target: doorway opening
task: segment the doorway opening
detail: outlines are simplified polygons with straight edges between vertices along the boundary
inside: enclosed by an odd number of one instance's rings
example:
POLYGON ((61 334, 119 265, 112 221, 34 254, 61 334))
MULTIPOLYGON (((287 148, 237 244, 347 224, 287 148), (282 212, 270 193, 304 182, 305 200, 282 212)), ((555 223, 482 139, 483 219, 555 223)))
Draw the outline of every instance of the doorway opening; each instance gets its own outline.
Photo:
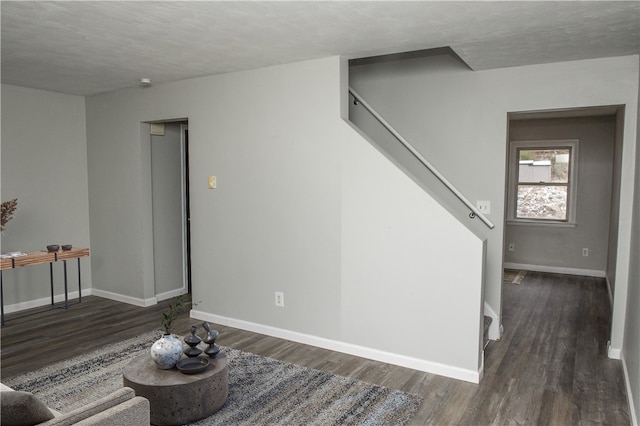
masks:
POLYGON ((611 308, 613 304, 616 271, 622 161, 624 105, 594 107, 560 110, 508 113, 508 120, 503 255, 504 271, 529 271, 602 278, 606 281, 611 308))
POLYGON ((192 292, 191 271, 190 206, 189 187, 189 154, 188 119, 153 122, 150 126, 150 179, 153 256, 153 287, 154 297, 159 301, 192 292))
POLYGON ((506 269, 530 270, 607 278, 609 273, 615 275, 615 250, 617 240, 622 142, 621 124, 624 109, 621 105, 567 110, 509 113, 509 120, 505 212, 504 265, 506 269))

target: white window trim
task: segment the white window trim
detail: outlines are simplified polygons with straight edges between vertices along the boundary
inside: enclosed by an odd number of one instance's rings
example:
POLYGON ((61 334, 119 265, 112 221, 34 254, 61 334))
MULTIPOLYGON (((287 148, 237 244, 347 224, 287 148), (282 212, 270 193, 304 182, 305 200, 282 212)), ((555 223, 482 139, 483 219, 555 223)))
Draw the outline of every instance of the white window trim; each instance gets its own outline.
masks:
POLYGON ((507 223, 515 225, 556 226, 576 226, 576 221, 578 177, 578 155, 579 139, 554 140, 548 140, 510 141, 509 147, 508 168, 507 223), (553 149, 559 147, 570 147, 572 152, 570 162, 568 193, 568 208, 566 221, 559 221, 544 219, 525 219, 516 217, 517 189, 517 156, 518 150, 523 148, 544 149, 548 148, 553 149))

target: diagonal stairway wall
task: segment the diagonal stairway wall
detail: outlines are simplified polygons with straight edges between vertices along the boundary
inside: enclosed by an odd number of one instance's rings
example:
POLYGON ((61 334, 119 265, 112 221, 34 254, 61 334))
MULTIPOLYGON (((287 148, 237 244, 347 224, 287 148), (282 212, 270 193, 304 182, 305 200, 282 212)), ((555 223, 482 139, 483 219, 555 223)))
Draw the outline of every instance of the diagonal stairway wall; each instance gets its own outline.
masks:
POLYGON ((423 354, 403 365, 418 369, 474 382, 479 381, 483 362, 481 349, 483 332, 482 305, 484 254, 484 242, 471 232, 391 161, 375 149, 367 138, 359 137, 344 143, 342 182, 342 302, 343 336, 354 343, 368 347, 375 347, 381 343, 388 347, 403 347, 415 354, 423 354), (409 337, 406 327, 418 326, 422 331, 409 337), (452 364, 477 366, 468 370, 452 368, 452 364))
POLYGON ((349 100, 349 119, 371 143, 377 149, 391 162, 400 169, 427 193, 437 201, 466 227, 480 238, 484 238, 483 232, 485 227, 479 219, 470 217, 471 211, 431 172, 406 148, 369 112, 350 95, 349 100))
MULTIPOLYGON (((418 109, 412 108, 410 99, 406 104, 398 101, 398 93, 386 96, 391 91, 397 90, 398 84, 389 81, 406 80, 405 84, 399 85, 403 89, 409 89, 427 74, 466 73, 471 71, 450 49, 434 49, 372 58, 366 58, 350 61, 349 84, 373 108, 392 126, 399 125, 404 129, 400 134, 412 147, 429 162, 449 181, 447 176, 425 156, 425 145, 436 146, 443 141, 427 141, 425 135, 414 131, 429 122, 430 118, 418 109), (374 106, 368 101, 369 97, 374 100, 374 106), (404 133, 407 129, 411 139, 404 133), (416 122, 422 123, 416 126, 416 122)), ((349 99, 349 120, 369 139, 370 143, 400 169, 462 224, 479 238, 484 240, 491 231, 459 198, 406 147, 369 111, 352 94, 349 99)), ((494 324, 485 333, 493 339, 500 338, 500 318, 495 309, 485 302, 484 311, 490 318, 489 324, 494 324)), ((469 161, 462 149, 459 153, 458 161, 469 161)), ((475 205, 475 200, 470 200, 468 195, 453 186, 471 203, 475 205)), ((486 280, 486 272, 483 268, 482 281, 486 280)), ((486 300, 483 293, 482 300, 486 300)))

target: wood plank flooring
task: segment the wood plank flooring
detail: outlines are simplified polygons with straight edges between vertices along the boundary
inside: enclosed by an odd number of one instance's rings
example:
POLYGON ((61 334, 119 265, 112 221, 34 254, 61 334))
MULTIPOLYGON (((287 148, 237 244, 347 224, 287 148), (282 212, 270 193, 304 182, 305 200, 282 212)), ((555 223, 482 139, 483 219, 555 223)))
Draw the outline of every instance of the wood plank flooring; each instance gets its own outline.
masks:
MULTIPOLYGON (((504 335, 500 341, 490 342, 485 352, 485 369, 482 382, 477 385, 356 357, 219 325, 213 325, 220 333, 219 344, 302 365, 421 395, 425 400, 414 420, 414 425, 576 425, 580 424, 629 425, 630 420, 621 363, 606 357, 611 314, 605 281, 601 279, 529 272, 521 285, 505 284, 503 290, 503 317, 504 335)), ((8 321, 1 333, 1 378, 8 378, 141 333, 160 326, 161 313, 171 301, 166 301, 150 308, 141 308, 90 296, 66 310, 57 310, 8 321)), ((187 336, 191 324, 200 324, 185 314, 176 322, 175 333, 187 336)), ((397 328, 402 333, 402 323, 397 328)))

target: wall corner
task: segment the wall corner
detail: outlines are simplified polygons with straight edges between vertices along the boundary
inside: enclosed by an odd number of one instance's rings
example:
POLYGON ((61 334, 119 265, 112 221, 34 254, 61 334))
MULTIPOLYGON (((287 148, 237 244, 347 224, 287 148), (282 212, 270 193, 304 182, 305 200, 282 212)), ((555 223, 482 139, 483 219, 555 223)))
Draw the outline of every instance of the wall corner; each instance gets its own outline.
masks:
POLYGON ((349 88, 349 68, 348 59, 341 56, 339 59, 339 76, 340 82, 339 86, 340 94, 339 92, 340 108, 340 115, 343 120, 348 121, 349 117, 349 96, 348 92, 349 88))

